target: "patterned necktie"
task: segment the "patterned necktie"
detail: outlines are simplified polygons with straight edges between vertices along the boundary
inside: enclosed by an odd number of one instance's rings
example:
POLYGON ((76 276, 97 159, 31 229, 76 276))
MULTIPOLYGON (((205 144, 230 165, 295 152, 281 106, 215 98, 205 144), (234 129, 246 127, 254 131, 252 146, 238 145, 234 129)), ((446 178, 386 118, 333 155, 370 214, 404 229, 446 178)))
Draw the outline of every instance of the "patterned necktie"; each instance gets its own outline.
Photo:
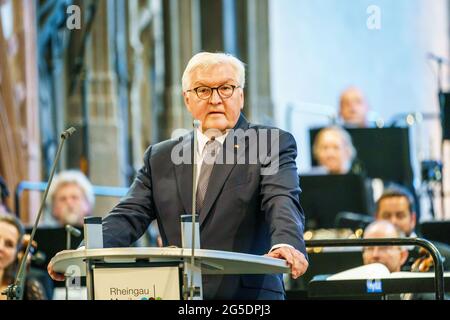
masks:
POLYGON ((215 140, 209 140, 205 146, 204 153, 205 153, 201 167, 200 173, 197 186, 196 201, 196 213, 199 214, 201 209, 203 205, 209 181, 210 175, 211 175, 215 160, 220 148, 220 143, 215 140))

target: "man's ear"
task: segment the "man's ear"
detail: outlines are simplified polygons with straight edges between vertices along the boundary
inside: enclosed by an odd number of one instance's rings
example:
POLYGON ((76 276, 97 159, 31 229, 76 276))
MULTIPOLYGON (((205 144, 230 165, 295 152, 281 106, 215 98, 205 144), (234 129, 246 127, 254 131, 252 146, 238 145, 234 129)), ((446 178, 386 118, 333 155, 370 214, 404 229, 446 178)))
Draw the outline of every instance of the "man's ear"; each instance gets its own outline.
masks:
POLYGON ((241 98, 242 100, 242 104, 240 109, 242 110, 244 106, 245 102, 244 95, 244 89, 243 87, 240 91, 241 98))
POLYGON ((342 114, 342 103, 340 102, 339 106, 338 115, 341 119, 343 115, 342 114))
POLYGON ((183 92, 183 98, 185 105, 189 112, 191 112, 191 109, 189 103, 189 97, 187 93, 188 92, 183 92))
POLYGON ((414 230, 416 226, 417 220, 417 216, 415 212, 412 212, 411 217, 411 230, 414 230))

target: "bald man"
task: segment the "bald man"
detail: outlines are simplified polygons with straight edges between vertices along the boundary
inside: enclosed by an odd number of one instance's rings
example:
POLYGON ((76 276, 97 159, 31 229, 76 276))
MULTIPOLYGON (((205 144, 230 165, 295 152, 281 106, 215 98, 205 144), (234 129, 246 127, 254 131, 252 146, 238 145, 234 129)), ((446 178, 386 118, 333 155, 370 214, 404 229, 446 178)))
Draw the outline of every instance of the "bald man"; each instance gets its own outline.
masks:
MULTIPOLYGON (((385 265, 389 270, 391 272, 400 272, 402 266, 406 261, 408 257, 408 253, 407 249, 399 246, 374 246, 370 247, 365 247, 363 251, 363 260, 364 264, 381 263, 385 265)), ((387 238, 398 238, 403 237, 402 232, 397 229, 390 221, 380 220, 374 222, 367 226, 364 232, 364 239, 387 238)))
POLYGON ((368 119, 367 119, 369 108, 366 100, 361 90, 355 87, 349 87, 341 93, 340 100, 339 115, 343 122, 344 126, 358 128, 363 128, 368 127, 368 119))

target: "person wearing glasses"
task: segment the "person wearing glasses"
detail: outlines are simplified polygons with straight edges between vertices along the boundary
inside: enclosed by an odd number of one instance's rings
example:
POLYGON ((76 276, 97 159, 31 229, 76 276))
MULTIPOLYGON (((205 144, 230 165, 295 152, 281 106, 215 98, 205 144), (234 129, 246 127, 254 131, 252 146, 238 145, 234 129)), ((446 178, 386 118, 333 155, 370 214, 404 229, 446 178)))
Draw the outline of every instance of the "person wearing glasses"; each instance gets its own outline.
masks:
MULTIPOLYGON (((181 246, 180 215, 191 214, 193 188, 192 173, 192 153, 197 153, 196 213, 199 217, 201 248, 268 256, 287 260, 293 278, 299 277, 307 270, 308 264, 303 236, 304 226, 304 214, 299 201, 300 191, 296 164, 297 148, 293 135, 278 129, 249 123, 241 112, 244 104, 245 68, 243 62, 228 54, 203 52, 192 57, 183 73, 182 82, 184 102, 192 117, 201 123, 198 129, 198 148, 192 152, 193 144, 193 131, 179 139, 173 139, 150 146, 145 153, 143 166, 138 173, 127 195, 103 220, 104 247, 127 247, 141 236, 151 222, 156 218, 164 246, 181 246), (257 159, 251 158, 255 145, 265 150, 257 159)), ((285 293, 282 275, 268 274, 264 275, 203 275, 203 299, 285 299, 285 293)), ((49 265, 49 272, 55 279, 60 278, 49 265)))

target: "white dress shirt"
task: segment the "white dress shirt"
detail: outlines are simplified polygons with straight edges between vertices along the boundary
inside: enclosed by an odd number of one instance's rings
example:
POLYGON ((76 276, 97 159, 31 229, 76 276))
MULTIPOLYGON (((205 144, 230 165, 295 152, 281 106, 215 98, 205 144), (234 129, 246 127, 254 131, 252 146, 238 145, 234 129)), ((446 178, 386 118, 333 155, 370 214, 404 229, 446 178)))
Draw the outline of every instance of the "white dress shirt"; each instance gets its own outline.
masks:
MULTIPOLYGON (((198 186, 198 184, 199 178, 203 161, 206 155, 204 151, 207 143, 207 142, 212 139, 209 138, 198 129, 197 132, 197 147, 198 147, 196 151, 197 167, 197 171, 196 182, 198 186)), ((215 141, 219 142, 221 146, 222 147, 228 133, 228 130, 226 133, 220 136, 215 137, 215 141)))

